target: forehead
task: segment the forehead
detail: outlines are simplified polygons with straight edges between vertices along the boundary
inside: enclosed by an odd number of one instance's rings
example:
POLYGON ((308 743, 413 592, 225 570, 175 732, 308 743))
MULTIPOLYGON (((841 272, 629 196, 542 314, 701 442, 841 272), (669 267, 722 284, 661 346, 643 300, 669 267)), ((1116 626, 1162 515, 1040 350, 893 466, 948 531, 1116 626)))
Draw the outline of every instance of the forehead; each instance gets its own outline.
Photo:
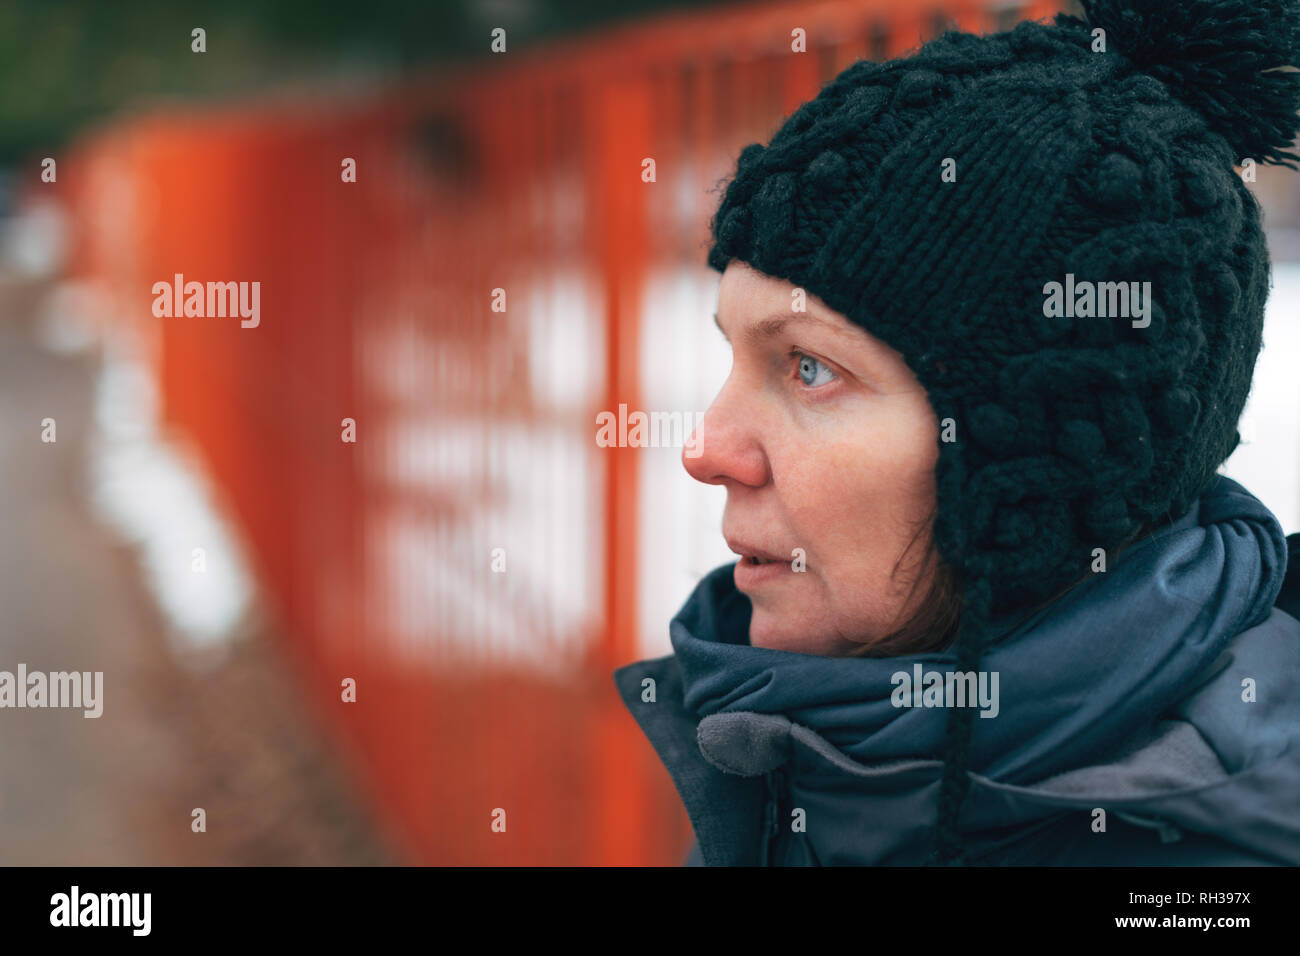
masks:
MULTIPOLYGON (((788 329, 798 328, 804 330, 812 328, 864 344, 864 336, 854 336, 852 327, 848 327, 842 322, 837 322, 808 313, 786 311, 750 318, 742 316, 738 322, 728 319, 728 325, 738 325, 741 336, 748 341, 759 341, 775 337, 788 329)), ((717 311, 713 315, 714 323, 726 338, 731 339, 717 311)))
POLYGON ((817 296, 785 280, 766 275, 737 260, 733 260, 724 274, 719 291, 718 309, 712 318, 725 337, 740 334, 746 339, 769 338, 795 326, 806 332, 813 329, 861 344, 872 344, 871 337, 864 330, 824 304, 817 296), (803 291, 802 297, 795 297, 798 291, 803 291), (795 311, 796 304, 803 311, 795 311))
POLYGON ((714 322, 733 347, 765 348, 783 335, 798 336, 805 346, 823 351, 824 355, 854 372, 874 378, 877 383, 914 382, 913 373, 897 350, 825 304, 819 297, 808 291, 802 304, 806 311, 796 312, 792 294, 798 287, 788 281, 768 276, 734 259, 724 273, 714 322))

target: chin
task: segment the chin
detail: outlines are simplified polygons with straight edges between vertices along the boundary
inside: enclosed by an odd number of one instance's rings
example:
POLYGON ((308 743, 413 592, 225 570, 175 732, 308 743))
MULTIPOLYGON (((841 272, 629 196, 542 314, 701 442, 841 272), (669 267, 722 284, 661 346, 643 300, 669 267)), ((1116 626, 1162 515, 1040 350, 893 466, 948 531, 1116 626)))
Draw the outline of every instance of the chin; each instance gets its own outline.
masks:
POLYGON ((824 642, 818 636, 810 634, 805 630, 773 618, 756 610, 751 618, 749 634, 750 644, 755 647, 811 654, 825 654, 830 653, 822 646, 824 642))
POLYGON ((751 616, 749 632, 749 642, 751 646, 829 657, 859 656, 866 651, 869 642, 845 639, 834 632, 810 632, 806 615, 793 615, 794 619, 788 621, 755 608, 751 616))
POLYGON ((779 649, 791 649, 787 646, 794 641, 787 628, 782 627, 778 621, 773 621, 769 615, 756 608, 752 612, 749 630, 749 641, 752 646, 779 649))

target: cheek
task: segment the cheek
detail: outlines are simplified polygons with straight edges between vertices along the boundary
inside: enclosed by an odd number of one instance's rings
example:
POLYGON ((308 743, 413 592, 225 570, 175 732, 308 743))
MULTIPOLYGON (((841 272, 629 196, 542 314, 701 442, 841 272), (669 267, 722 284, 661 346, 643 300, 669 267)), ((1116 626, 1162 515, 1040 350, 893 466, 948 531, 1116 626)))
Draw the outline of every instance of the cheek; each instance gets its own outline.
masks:
POLYGON ((937 428, 932 436, 924 418, 901 413, 874 415, 847 434, 819 442, 815 448, 808 448, 787 468, 789 493, 786 500, 792 535, 807 552, 810 568, 815 564, 824 583, 850 588, 874 590, 886 581, 902 551, 931 511, 934 500, 934 468, 938 458, 937 428))

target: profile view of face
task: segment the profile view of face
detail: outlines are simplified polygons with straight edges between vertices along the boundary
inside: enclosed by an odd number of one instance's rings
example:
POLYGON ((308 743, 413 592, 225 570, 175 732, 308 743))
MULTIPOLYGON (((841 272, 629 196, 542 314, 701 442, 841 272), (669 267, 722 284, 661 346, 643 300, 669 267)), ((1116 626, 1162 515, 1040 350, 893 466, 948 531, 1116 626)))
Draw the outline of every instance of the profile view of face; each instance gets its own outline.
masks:
POLYGON ((695 456, 682 454, 683 467, 699 482, 724 486, 727 497, 721 533, 741 559, 735 567, 735 584, 752 602, 750 641, 753 646, 829 656, 856 655, 893 632, 911 616, 928 588, 930 569, 908 601, 930 543, 929 519, 934 508, 938 423, 922 386, 897 352, 807 293, 803 311, 794 311, 793 284, 763 274, 734 259, 722 274, 716 319, 734 354, 731 372, 697 428, 695 456))

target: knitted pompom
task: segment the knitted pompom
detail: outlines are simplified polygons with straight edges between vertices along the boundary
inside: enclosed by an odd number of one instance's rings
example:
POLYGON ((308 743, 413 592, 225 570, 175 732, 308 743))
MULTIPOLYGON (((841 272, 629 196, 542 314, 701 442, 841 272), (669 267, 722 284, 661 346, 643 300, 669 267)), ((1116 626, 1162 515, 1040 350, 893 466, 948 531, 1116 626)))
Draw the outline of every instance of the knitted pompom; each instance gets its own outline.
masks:
POLYGON ((1140 70, 1162 81, 1177 98, 1201 114, 1211 129, 1223 136, 1238 157, 1295 168, 1299 155, 1288 150, 1300 127, 1300 0, 1080 0, 1090 26, 1105 29, 1107 49, 1118 50, 1140 70))

